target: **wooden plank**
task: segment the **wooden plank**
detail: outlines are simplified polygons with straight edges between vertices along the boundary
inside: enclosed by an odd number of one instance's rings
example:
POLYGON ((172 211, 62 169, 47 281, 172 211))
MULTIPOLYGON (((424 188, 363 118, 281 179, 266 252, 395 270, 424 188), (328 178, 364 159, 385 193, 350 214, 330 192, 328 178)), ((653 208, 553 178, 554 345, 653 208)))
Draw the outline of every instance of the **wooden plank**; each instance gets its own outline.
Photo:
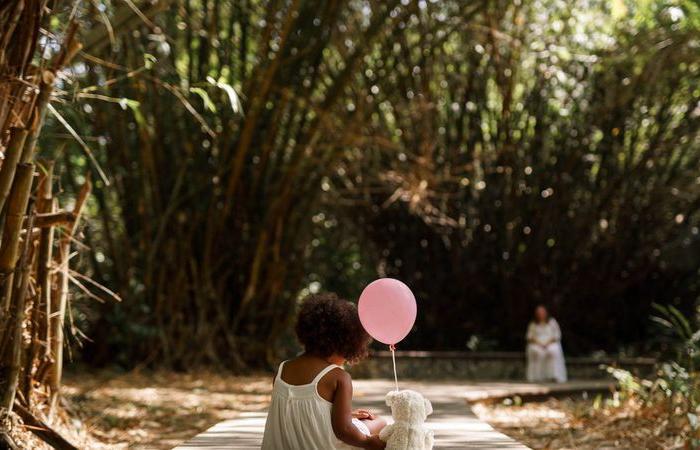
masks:
MULTIPOLYGON (((477 448, 486 450, 499 449, 528 450, 528 448, 507 436, 494 430, 491 426, 477 418, 471 411, 464 400, 465 385, 457 383, 402 382, 400 388, 405 389, 413 389, 423 393, 433 403, 434 413, 428 418, 427 426, 434 431, 436 439, 435 449, 462 449, 477 448)), ((221 422, 189 441, 178 446, 175 450, 189 450, 260 449, 265 419, 265 413, 246 413, 235 419, 221 422)), ((385 394, 393 389, 393 380, 357 380, 353 382, 355 391, 354 406, 378 411, 390 421, 384 401, 385 394)))
POLYGON ((175 449, 179 450, 189 450, 204 449, 208 450, 255 449, 260 449, 266 417, 266 413, 244 413, 238 418, 221 422, 208 429, 191 440, 182 444, 175 449))

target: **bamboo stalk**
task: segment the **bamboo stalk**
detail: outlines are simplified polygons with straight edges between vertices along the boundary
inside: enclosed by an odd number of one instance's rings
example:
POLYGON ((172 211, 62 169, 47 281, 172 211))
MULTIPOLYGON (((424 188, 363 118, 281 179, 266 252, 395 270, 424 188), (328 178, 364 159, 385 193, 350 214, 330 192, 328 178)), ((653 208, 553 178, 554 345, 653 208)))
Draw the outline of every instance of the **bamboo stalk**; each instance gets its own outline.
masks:
POLYGON ((51 62, 50 67, 42 72, 38 95, 32 113, 32 121, 29 135, 25 143, 21 158, 21 163, 28 163, 34 160, 36 145, 44 123, 53 89, 57 71, 62 67, 70 63, 73 57, 79 52, 82 47, 80 43, 75 40, 78 28, 77 22, 73 21, 68 25, 65 39, 60 51, 51 62))
POLYGON ((30 410, 26 408, 18 402, 14 403, 15 410, 29 430, 38 437, 55 449, 60 450, 78 450, 78 447, 75 446, 66 439, 42 420, 35 416, 30 410))
POLYGON ((27 129, 14 128, 10 130, 11 136, 0 171, 0 211, 2 210, 9 194, 15 174, 16 169, 22 153, 22 149, 28 134, 27 129))
POLYGON ((75 222, 75 214, 71 211, 56 211, 52 212, 48 212, 36 215, 34 222, 34 226, 38 228, 49 228, 60 225, 69 226, 75 222))
POLYGON ((260 83, 257 87, 257 93, 245 122, 231 162, 229 180, 226 192, 226 200, 222 217, 227 217, 234 203, 233 199, 243 167, 243 163, 253 141, 254 134, 267 97, 272 87, 272 83, 281 63, 282 50, 287 44, 289 35, 297 18, 296 14, 300 4, 299 0, 295 0, 290 5, 286 15, 286 19, 281 29, 279 40, 280 50, 261 76, 260 83))
POLYGON ((83 211, 92 186, 89 178, 82 186, 75 203, 74 214, 76 219, 65 231, 60 240, 58 259, 59 270, 57 276, 58 291, 52 308, 51 333, 51 350, 53 358, 53 364, 50 369, 49 382, 51 392, 50 415, 54 412, 60 392, 63 360, 64 323, 68 297, 70 248, 72 240, 77 229, 79 220, 83 211))
MULTIPOLYGON (((50 306, 50 274, 49 265, 51 260, 53 236, 53 227, 49 225, 40 231, 36 272, 37 284, 39 288, 39 293, 32 308, 31 329, 31 342, 25 364, 24 383, 26 403, 30 406, 32 401, 31 390, 34 366, 40 352, 41 342, 45 344, 43 358, 48 358, 49 354, 48 337, 50 306)), ((41 213, 34 216, 34 226, 38 225, 37 220, 42 213, 46 215, 51 214, 54 204, 52 197, 53 175, 54 161, 49 161, 44 164, 44 170, 38 185, 38 191, 37 210, 41 213)))
MULTIPOLYGON (((110 20, 115 36, 123 35, 143 25, 143 20, 128 4, 121 4, 114 11, 110 20)), ((83 38, 85 51, 91 54, 96 54, 111 44, 108 30, 104 27, 94 27, 83 38)), ((141 10, 143 16, 150 19, 170 7, 174 0, 159 0, 159 1, 146 3, 141 10)))
MULTIPOLYGON (((15 270, 16 274, 13 289, 14 307, 13 316, 14 329, 11 335, 9 365, 7 376, 7 385, 2 397, 2 406, 9 410, 13 407, 17 390, 18 382, 22 365, 21 359, 23 343, 22 332, 25 319, 25 314, 26 294, 29 276, 30 265, 28 262, 28 257, 30 240, 28 234, 24 241, 20 259, 17 262, 15 270)), ((29 215, 28 226, 28 230, 31 230, 33 218, 33 212, 29 215)))
MULTIPOLYGON (((51 355, 51 313, 53 289, 51 275, 51 262, 53 258, 53 249, 55 237, 55 229, 52 227, 47 229, 42 229, 39 253, 39 265, 38 280, 40 284, 40 293, 42 306, 45 311, 43 330, 42 336, 45 347, 44 359, 49 362, 51 355)), ((58 205, 57 198, 51 198, 50 210, 56 210, 58 205)))
POLYGON ((21 450, 14 441, 9 435, 8 433, 4 432, 0 433, 0 448, 12 450, 21 450))
POLYGON ((11 194, 8 203, 5 226, 3 232, 2 245, 0 245, 0 282, 5 289, 5 293, 3 297, 3 311, 9 311, 11 292, 6 288, 12 286, 12 276, 17 260, 18 247, 23 220, 30 194, 34 170, 34 164, 18 164, 11 194))

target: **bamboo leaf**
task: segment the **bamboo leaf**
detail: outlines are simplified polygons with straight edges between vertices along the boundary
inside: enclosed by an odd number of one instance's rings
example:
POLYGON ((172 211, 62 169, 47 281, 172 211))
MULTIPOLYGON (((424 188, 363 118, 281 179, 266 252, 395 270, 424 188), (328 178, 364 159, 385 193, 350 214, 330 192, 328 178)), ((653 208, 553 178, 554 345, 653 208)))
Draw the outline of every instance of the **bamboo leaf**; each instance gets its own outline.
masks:
POLYGON ((667 320, 658 316, 652 316, 651 319, 654 323, 655 322, 660 325, 669 329, 673 329, 673 324, 667 320))
POLYGON ((207 77, 207 81, 211 84, 225 91, 228 96, 231 106, 232 110, 235 114, 239 114, 244 115, 243 108, 239 96, 233 87, 229 84, 221 80, 217 81, 212 77, 207 77))
POLYGON ((92 151, 82 138, 58 111, 49 102, 48 109, 64 127, 76 140, 81 146, 87 155, 106 186, 110 185, 108 178, 95 157, 92 151))
POLYGON ((141 105, 139 101, 134 100, 125 98, 121 98, 119 101, 120 106, 124 109, 128 108, 131 110, 138 125, 143 128, 147 128, 148 124, 142 112, 140 107, 141 105))
POLYGON ((196 87, 191 87, 190 92, 198 95, 203 101, 205 109, 215 113, 216 111, 216 107, 212 101, 208 94, 204 89, 196 87))
POLYGON ((157 58, 153 55, 145 52, 144 57, 144 67, 147 69, 151 69, 156 62, 157 62, 157 58))
POLYGON ((689 339, 693 336, 693 331, 689 321, 678 309, 669 304, 668 309, 673 318, 674 318, 678 328, 677 331, 678 334, 685 339, 689 339))

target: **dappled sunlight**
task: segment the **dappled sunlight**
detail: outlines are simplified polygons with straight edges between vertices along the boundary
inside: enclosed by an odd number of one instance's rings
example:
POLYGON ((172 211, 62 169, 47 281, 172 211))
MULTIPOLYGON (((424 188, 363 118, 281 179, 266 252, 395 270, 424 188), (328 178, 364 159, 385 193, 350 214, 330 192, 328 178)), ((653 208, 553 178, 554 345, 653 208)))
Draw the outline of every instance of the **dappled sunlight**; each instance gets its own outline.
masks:
MULTIPOLYGON (((499 430, 535 449, 569 449, 596 450, 602 448, 619 448, 624 449, 639 448, 659 450, 674 448, 683 448, 683 439, 680 434, 680 429, 668 423, 674 420, 660 407, 645 407, 633 401, 617 406, 600 406, 606 403, 592 400, 551 399, 543 403, 527 403, 522 405, 488 404, 475 404, 473 409, 480 419, 487 421, 499 430)), ((675 421, 679 423, 680 416, 675 421)))
POLYGON ((519 427, 533 427, 545 421, 556 426, 566 425, 571 418, 567 413, 559 409, 555 409, 551 404, 545 403, 532 403, 525 407, 489 406, 482 404, 477 404, 472 407, 473 411, 482 419, 498 425, 500 428, 519 427))
POLYGON ((240 377, 215 373, 180 374, 163 372, 115 374, 111 372, 101 372, 95 376, 77 375, 69 376, 66 383, 66 398, 69 408, 76 413, 95 440, 90 447, 121 448, 169 448, 222 420, 243 417, 247 414, 258 414, 267 407, 271 385, 271 377, 240 377))

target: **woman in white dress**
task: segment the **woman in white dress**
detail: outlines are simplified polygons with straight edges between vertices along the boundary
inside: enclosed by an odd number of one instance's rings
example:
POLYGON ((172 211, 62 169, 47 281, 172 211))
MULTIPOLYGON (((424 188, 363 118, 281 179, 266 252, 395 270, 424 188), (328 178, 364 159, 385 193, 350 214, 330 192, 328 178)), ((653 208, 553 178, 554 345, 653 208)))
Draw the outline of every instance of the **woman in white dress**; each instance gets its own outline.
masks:
POLYGON ((567 375, 563 351, 561 344, 561 332, 557 321, 549 316, 547 309, 540 304, 535 310, 534 319, 528 326, 527 335, 527 380, 532 382, 549 381, 563 382, 567 381, 567 375))

